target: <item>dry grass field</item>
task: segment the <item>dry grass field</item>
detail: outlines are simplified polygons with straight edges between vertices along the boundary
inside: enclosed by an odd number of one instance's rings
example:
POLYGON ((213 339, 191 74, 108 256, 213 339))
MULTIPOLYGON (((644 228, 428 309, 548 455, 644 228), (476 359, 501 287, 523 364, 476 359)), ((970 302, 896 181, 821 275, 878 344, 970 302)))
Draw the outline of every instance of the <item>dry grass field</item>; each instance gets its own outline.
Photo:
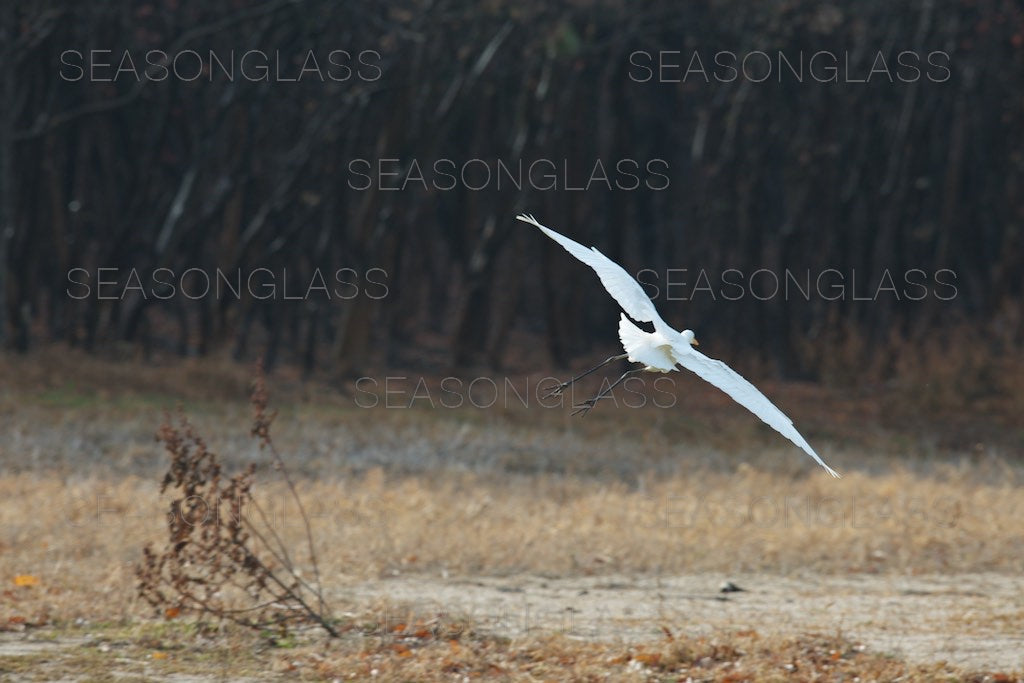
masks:
MULTIPOLYGON (((250 434, 246 368, 209 362, 153 367, 56 354, 28 359, 0 358, 0 464, 0 678, 15 680, 262 680, 275 677, 309 680, 1018 680, 1024 673, 1024 427, 1019 394, 974 395, 947 388, 926 407, 914 397, 926 389, 912 383, 844 392, 799 385, 765 385, 843 479, 833 481, 804 456, 724 398, 680 378, 672 390, 672 408, 606 402, 581 421, 564 408, 500 400, 484 409, 470 405, 489 396, 466 391, 461 407, 445 407, 436 377, 417 388, 415 378, 377 386, 377 406, 364 409, 369 392, 304 383, 283 370, 271 376, 275 443, 287 460, 310 520, 327 601, 342 637, 329 639, 314 630, 257 633, 190 614, 158 615, 136 596, 134 570, 146 542, 165 542, 167 498, 158 493, 167 458, 153 436, 165 413, 179 405, 229 470, 256 463, 256 497, 307 573, 302 519, 282 480, 250 434), (725 580, 745 590, 720 593, 725 580)), ((541 377, 519 377, 515 384, 527 397, 541 377)))

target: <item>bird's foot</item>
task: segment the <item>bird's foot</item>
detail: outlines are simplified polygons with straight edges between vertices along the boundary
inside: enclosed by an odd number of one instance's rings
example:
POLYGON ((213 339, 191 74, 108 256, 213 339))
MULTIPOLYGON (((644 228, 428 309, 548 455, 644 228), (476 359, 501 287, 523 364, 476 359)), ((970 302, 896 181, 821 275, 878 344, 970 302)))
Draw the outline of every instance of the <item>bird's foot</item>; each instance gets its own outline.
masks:
POLYGON ((580 415, 584 415, 592 409, 596 405, 598 398, 593 398, 585 401, 581 404, 574 406, 575 409, 571 416, 580 415))
POLYGON ((562 395, 563 392, 571 386, 572 381, 567 381, 557 385, 553 388, 547 393, 541 397, 541 400, 546 400, 550 398, 562 395))

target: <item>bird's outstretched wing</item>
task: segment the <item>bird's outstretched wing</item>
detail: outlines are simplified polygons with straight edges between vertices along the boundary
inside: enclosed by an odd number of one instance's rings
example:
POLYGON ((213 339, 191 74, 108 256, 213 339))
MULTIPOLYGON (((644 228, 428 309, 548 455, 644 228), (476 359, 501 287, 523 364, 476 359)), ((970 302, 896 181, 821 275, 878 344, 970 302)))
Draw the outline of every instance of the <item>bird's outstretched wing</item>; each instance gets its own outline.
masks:
POLYGON ((840 475, 822 460, 795 428, 791 420, 754 386, 748 381, 721 361, 710 358, 692 348, 689 344, 673 344, 674 356, 679 364, 693 372, 706 381, 720 389, 767 424, 805 451, 831 475, 838 478, 840 475))
POLYGON ((605 288, 629 316, 638 321, 654 323, 656 328, 667 326, 658 314, 652 301, 644 292, 639 283, 620 266, 593 247, 587 248, 577 242, 554 231, 539 223, 532 215, 520 214, 517 219, 535 226, 566 249, 572 255, 592 268, 598 275, 605 288))

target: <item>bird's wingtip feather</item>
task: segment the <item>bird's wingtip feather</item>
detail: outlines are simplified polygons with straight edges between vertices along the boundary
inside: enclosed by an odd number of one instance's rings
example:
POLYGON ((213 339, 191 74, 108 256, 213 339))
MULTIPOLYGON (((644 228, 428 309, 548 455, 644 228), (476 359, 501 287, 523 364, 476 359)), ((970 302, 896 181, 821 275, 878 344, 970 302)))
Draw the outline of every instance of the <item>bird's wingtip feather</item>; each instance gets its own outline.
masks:
POLYGON ((826 470, 832 477, 837 479, 842 477, 842 475, 832 468, 822 462, 823 466, 826 470))

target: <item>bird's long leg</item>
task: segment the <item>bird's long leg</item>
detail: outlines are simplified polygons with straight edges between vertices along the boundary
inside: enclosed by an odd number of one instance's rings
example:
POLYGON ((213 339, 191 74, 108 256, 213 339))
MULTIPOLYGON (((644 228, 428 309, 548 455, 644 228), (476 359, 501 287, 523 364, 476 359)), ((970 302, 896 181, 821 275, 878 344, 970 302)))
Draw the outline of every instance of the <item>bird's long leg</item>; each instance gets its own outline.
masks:
POLYGON ((607 364, 617 360, 625 359, 628 354, 624 354, 613 356, 598 365, 558 385, 553 389, 542 397, 543 400, 559 395, 577 381, 591 374, 607 364))
POLYGON ((593 398, 587 400, 578 406, 574 406, 575 410, 572 415, 582 414, 584 415, 601 399, 609 394, 614 388, 620 384, 630 376, 637 373, 644 371, 644 368, 637 368, 626 372, 617 380, 593 398))

